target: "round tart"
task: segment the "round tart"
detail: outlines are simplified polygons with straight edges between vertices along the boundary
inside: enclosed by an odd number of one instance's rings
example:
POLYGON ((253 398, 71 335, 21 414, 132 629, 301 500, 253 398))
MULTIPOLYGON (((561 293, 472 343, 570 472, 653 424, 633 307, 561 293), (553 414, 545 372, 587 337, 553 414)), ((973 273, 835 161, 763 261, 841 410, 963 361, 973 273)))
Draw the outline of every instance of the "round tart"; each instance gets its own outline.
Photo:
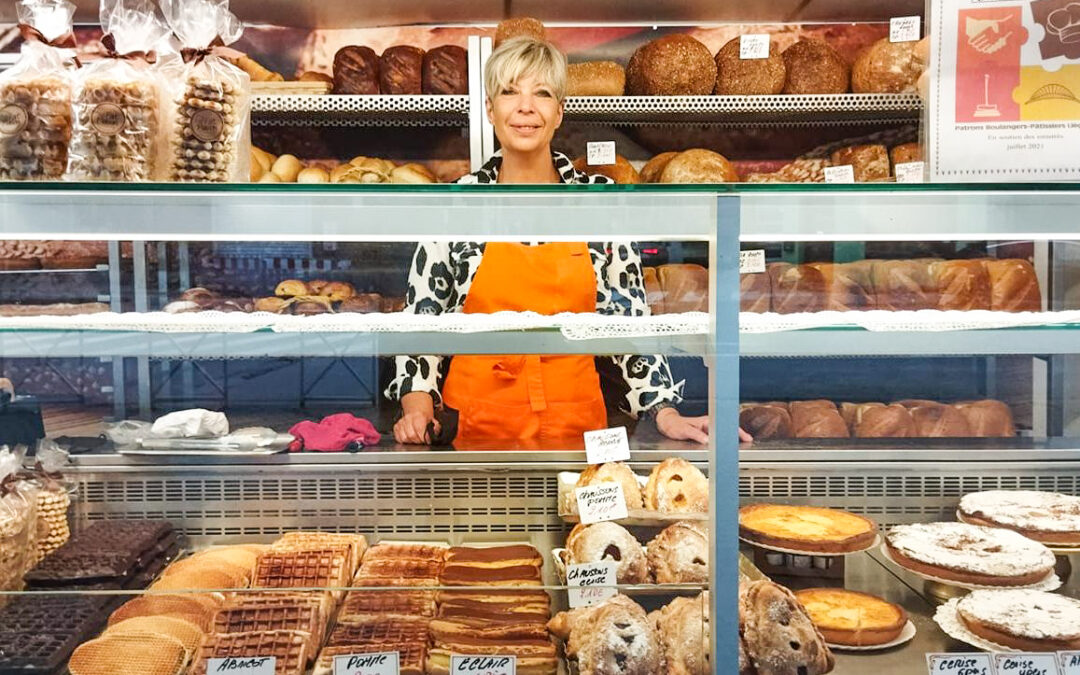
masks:
POLYGON ((1015 590, 977 590, 962 598, 957 605, 957 614, 964 626, 977 636, 1000 645, 1024 651, 1067 651, 1080 649, 1080 601, 1048 592, 1015 590))
POLYGON ((827 641, 832 644, 854 646, 872 646, 886 644, 895 640, 900 636, 907 622, 906 612, 899 606, 872 595, 836 588, 812 588, 795 592, 796 597, 808 612, 812 620, 827 641))
POLYGON ((872 545, 876 537, 877 525, 873 520, 848 512, 826 508, 769 504, 755 504, 742 507, 739 514, 740 536, 746 540, 768 546, 813 553, 847 553, 862 550, 872 545))
POLYGON ((995 490, 967 494, 960 502, 959 511, 964 521, 977 525, 1006 528, 1018 532, 1026 537, 1049 545, 1080 546, 1080 497, 1048 492, 995 490))
POLYGON ((895 526, 886 536, 889 553, 896 563, 914 572, 942 579, 969 584, 993 586, 1028 586, 1042 581, 1052 574, 1055 564, 1054 554, 1042 544, 1009 530, 984 527, 962 523, 941 522, 895 526))

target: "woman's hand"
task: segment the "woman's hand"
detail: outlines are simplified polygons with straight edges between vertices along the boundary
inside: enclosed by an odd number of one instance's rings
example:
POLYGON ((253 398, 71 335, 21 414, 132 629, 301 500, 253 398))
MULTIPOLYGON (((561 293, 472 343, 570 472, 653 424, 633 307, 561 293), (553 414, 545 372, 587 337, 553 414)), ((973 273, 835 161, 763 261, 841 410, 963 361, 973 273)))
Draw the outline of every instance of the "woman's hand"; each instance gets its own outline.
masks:
POLYGON ((431 440, 427 433, 428 425, 433 423, 437 434, 441 428, 434 414, 434 403, 432 395, 426 392, 411 392, 401 397, 402 417, 394 426, 393 431, 396 442, 406 444, 430 444, 431 440))
MULTIPOLYGON (((708 416, 687 418, 683 416, 674 408, 665 408, 658 413, 655 420, 658 429, 662 435, 673 440, 689 440, 704 444, 708 442, 708 416)), ((748 443, 753 441, 753 437, 741 428, 738 429, 739 443, 748 443)))

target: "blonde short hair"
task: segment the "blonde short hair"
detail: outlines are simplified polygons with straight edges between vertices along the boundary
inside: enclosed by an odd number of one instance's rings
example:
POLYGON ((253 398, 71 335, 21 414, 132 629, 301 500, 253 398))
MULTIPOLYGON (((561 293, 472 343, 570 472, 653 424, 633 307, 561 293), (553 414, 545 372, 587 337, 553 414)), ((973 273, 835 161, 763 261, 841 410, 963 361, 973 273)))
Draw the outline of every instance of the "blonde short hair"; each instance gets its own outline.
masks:
POLYGON ((488 98, 493 99, 495 95, 505 87, 514 84, 527 75, 532 75, 552 88, 554 96, 561 102, 566 95, 567 79, 567 64, 565 56, 549 42, 530 37, 515 37, 502 43, 492 53, 485 67, 484 82, 488 98))

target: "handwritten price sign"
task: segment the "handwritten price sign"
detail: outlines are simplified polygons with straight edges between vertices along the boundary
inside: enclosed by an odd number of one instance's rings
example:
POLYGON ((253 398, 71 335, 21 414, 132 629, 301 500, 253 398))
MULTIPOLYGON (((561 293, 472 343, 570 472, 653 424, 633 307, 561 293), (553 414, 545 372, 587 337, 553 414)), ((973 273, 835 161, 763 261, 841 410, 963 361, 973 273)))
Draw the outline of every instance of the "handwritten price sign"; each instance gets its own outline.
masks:
POLYGON ((591 486, 576 488, 575 492, 581 523, 586 524, 623 519, 628 516, 626 502, 621 485, 612 481, 591 486))
POLYGON ((599 603, 617 594, 617 563, 610 561, 568 565, 567 570, 568 600, 571 608, 583 607, 599 603))
POLYGON ((932 654, 927 654, 927 662, 930 675, 995 675, 990 654, 979 652, 978 653, 932 654))
POLYGON ((516 675, 516 656, 465 656, 451 655, 450 675, 516 675))
POLYGON ((223 658, 212 658, 207 660, 207 673, 224 673, 244 675, 275 675, 276 669, 276 657, 268 656, 267 657, 223 658))
POLYGON ((333 675, 399 675, 399 652, 382 652, 380 653, 367 653, 335 656, 333 663, 333 675))
POLYGON ((631 455, 625 426, 585 432, 584 439, 587 458, 587 462, 594 465, 629 460, 631 455))
POLYGON ((1080 675, 1080 652, 1073 651, 1071 652, 1059 652, 1058 655, 1061 675, 1080 675))
POLYGON ((1056 654, 1050 653, 1029 653, 1005 654, 997 653, 995 657, 996 665, 999 675, 1059 675, 1058 663, 1056 654))

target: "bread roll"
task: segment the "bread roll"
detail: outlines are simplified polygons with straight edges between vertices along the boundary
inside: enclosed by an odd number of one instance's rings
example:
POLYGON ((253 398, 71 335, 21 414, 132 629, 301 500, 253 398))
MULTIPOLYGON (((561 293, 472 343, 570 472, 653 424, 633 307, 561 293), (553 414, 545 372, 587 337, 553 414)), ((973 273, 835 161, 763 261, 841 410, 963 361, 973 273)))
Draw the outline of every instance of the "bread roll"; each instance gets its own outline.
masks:
POLYGON ((826 293, 824 277, 820 271, 809 265, 792 265, 788 263, 769 263, 767 269, 770 280, 771 308, 773 312, 784 314, 821 311, 824 307, 826 293))
POLYGON ((857 420, 854 432, 856 438, 910 438, 916 435, 915 423, 910 412, 902 406, 895 404, 887 406, 869 406, 862 410, 857 420))
POLYGON ((659 183, 694 184, 710 184, 715 183, 738 182, 739 177, 732 163, 723 156, 710 150, 702 149, 692 149, 680 153, 668 161, 661 174, 659 183))
POLYGON ((608 165, 588 165, 586 156, 580 156, 573 161, 574 169, 589 175, 605 175, 619 184, 637 184, 642 182, 638 173, 626 158, 620 155, 616 155, 616 163, 608 165))
POLYGON ((905 143, 893 147, 890 151, 890 159, 895 173, 895 166, 898 164, 923 161, 922 148, 920 144, 916 143, 905 143))
POLYGON ((652 41, 636 50, 629 62, 626 72, 626 90, 628 95, 649 96, 711 95, 716 83, 716 64, 707 47, 691 36, 677 33, 665 36, 652 41))
POLYGON ((1017 312, 1028 311, 1037 312, 1042 310, 1042 301, 1039 283, 1034 267, 1028 261, 1020 259, 989 259, 985 261, 991 285, 991 311, 1017 312))
POLYGON ((356 293, 355 289, 351 284, 344 282, 328 282, 319 291, 320 295, 326 296, 333 302, 338 302, 353 297, 356 293))
POLYGON ((660 182, 661 174, 671 159, 681 153, 672 151, 659 154, 650 159, 641 169, 640 174, 642 182, 647 183, 656 183, 660 182))
POLYGON ((292 279, 280 282, 275 289, 275 296, 287 298, 298 296, 305 296, 310 292, 307 284, 300 280, 292 279))
POLYGON ((659 283, 664 296, 665 313, 708 312, 708 301, 709 277, 708 272, 704 267, 694 264, 669 264, 658 267, 659 283))
POLYGON ((275 313, 282 313, 289 305, 289 301, 280 297, 268 297, 256 299, 254 303, 254 311, 261 311, 275 313))
POLYGON ((285 154, 278 157, 271 168, 271 172, 282 182, 291 183, 296 181, 299 173, 304 167, 297 157, 290 154, 285 154))
POLYGON ((792 421, 789 412, 785 409, 764 405, 745 406, 740 412, 739 421, 740 427, 749 433, 755 441, 762 440, 783 439, 792 438, 792 421))
POLYGON ((854 178, 855 182, 870 182, 887 180, 890 176, 890 165, 887 151, 884 145, 861 145, 843 148, 833 152, 831 156, 831 161, 834 166, 849 165, 853 167, 854 178))
POLYGON ((257 161, 265 172, 269 171, 277 158, 271 154, 261 149, 251 145, 251 153, 254 160, 257 161))
POLYGON ((876 261, 873 266, 873 279, 876 301, 878 309, 893 311, 933 309, 938 307, 937 285, 931 272, 932 261, 922 260, 897 260, 895 261, 876 261))
POLYGON ((266 172, 258 179, 257 183, 279 183, 283 182, 277 175, 271 172, 266 172))
POLYGON ((378 313, 381 309, 381 295, 372 293, 363 293, 346 299, 342 301, 339 307, 339 311, 343 312, 360 313, 378 313))
POLYGON ((938 293, 938 309, 945 311, 952 310, 965 311, 990 309, 991 293, 990 279, 985 264, 980 260, 951 260, 931 262, 931 270, 938 293))
POLYGON ((422 93, 422 73, 425 51, 416 47, 405 45, 398 45, 386 49, 380 58, 379 66, 380 92, 386 95, 417 95, 422 93))
POLYGON ((302 170, 297 174, 296 182, 305 184, 326 183, 330 183, 330 174, 324 169, 316 167, 310 167, 302 170))
POLYGON ((498 47, 501 43, 516 37, 530 37, 540 40, 546 40, 546 31, 544 25, 540 20, 529 17, 522 17, 504 20, 497 25, 494 40, 494 47, 498 47))
POLYGON ((260 162, 258 162, 253 151, 251 154, 250 170, 249 177, 250 182, 258 182, 261 177, 265 174, 265 170, 260 162))
POLYGON ((430 184, 438 182, 435 176, 426 166, 416 163, 409 163, 393 168, 389 174, 390 182, 398 184, 430 184))
POLYGON ((335 54, 333 66, 333 94, 372 95, 380 94, 379 57, 371 48, 364 46, 345 46, 335 54))
POLYGON ((468 58, 466 50, 456 45, 444 45, 430 50, 424 55, 422 63, 421 86, 423 94, 440 95, 463 95, 468 93, 468 58))
POLYGON ((864 403, 857 403, 843 402, 839 407, 839 411, 851 435, 855 436, 855 431, 861 421, 866 410, 877 407, 885 407, 883 403, 876 402, 864 403))
POLYGON ((771 281, 768 272, 762 273, 745 273, 740 275, 740 312, 764 313, 771 311, 771 281))
POLYGON ((850 85, 850 68, 837 51, 823 41, 804 38, 788 47, 782 54, 787 72, 787 77, 783 93, 788 94, 834 94, 847 93, 850 85))
POLYGON ((900 405, 910 410, 917 407, 939 405, 939 402, 925 399, 903 399, 905 400, 896 401, 895 404, 900 405))
POLYGON ((923 69, 915 57, 916 42, 890 42, 889 37, 884 37, 862 51, 853 64, 851 76, 852 91, 856 93, 903 93, 916 91, 916 83, 923 69))
POLYGON ((976 401, 960 402, 955 405, 956 409, 965 417, 972 435, 976 437, 991 438, 1010 438, 1016 435, 1012 412, 1006 404, 997 400, 988 399, 976 401))
POLYGON ((306 82, 321 82, 333 85, 333 76, 319 72, 313 71, 304 71, 297 79, 297 81, 306 82))
POLYGON ((791 403, 790 410, 794 438, 849 438, 847 427, 835 406, 830 403, 826 406, 814 401, 800 401, 791 403))
POLYGON ((570 64, 567 69, 567 96, 623 96, 625 89, 626 75, 625 70, 620 64, 610 61, 597 61, 574 64, 570 64))
POLYGON ((740 59, 741 37, 736 37, 725 44, 714 57, 717 68, 717 82, 715 88, 715 95, 775 95, 782 93, 786 80, 786 67, 774 41, 770 40, 769 57, 762 59, 740 59))
POLYGON ((865 311, 876 309, 876 305, 872 279, 873 261, 857 261, 850 263, 810 263, 809 265, 821 272, 825 286, 825 298, 824 309, 831 311, 865 311))
POLYGON ((666 313, 663 291, 660 286, 657 268, 653 267, 644 267, 643 272, 644 284, 647 304, 649 305, 651 315, 660 315, 666 313))
POLYGON ((910 412, 915 423, 917 437, 941 438, 946 437, 963 438, 973 436, 965 415, 952 405, 939 404, 934 406, 923 406, 912 408, 910 412))

